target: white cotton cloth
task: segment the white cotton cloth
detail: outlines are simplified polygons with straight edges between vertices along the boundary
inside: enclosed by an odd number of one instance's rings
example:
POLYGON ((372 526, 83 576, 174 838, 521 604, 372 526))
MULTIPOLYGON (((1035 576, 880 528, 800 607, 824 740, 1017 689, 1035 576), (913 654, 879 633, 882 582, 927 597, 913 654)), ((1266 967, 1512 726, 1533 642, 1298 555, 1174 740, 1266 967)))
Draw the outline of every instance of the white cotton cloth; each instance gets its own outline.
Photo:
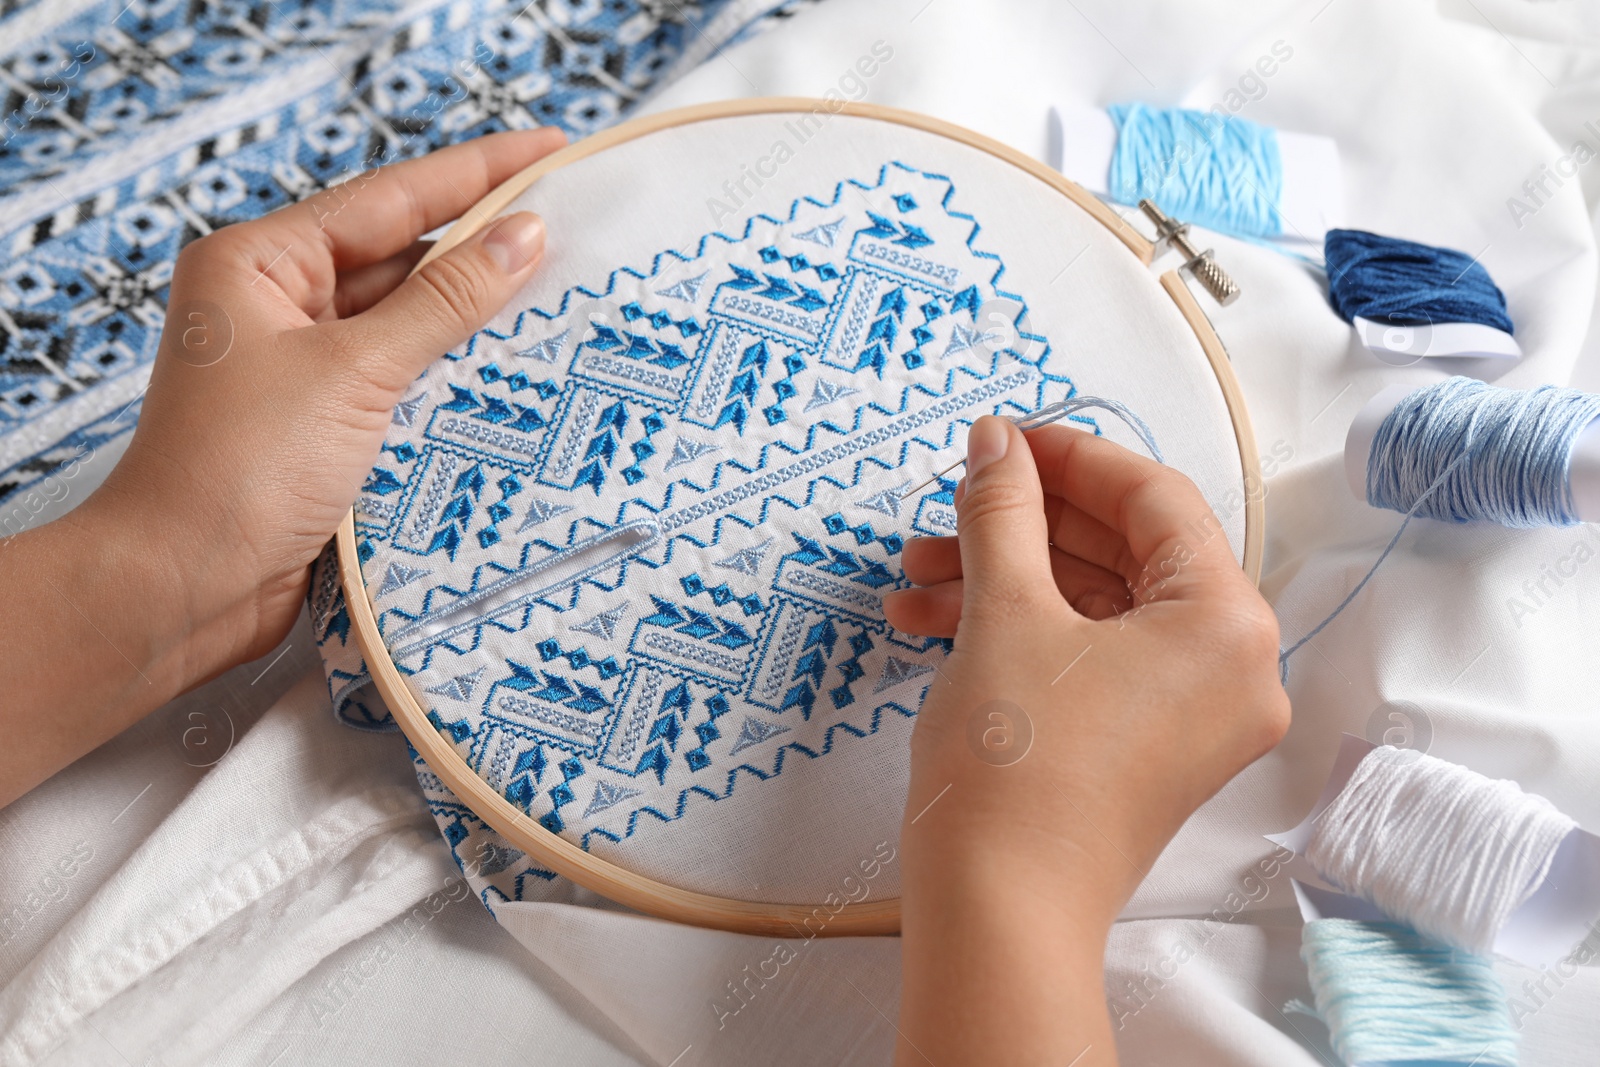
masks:
MULTIPOLYGON (((231 752, 206 773, 188 766, 171 735, 172 707, 86 758, 0 815, 0 925, 0 1055, 0 1063, 286 1063, 501 1062, 627 1064, 886 1063, 892 1043, 899 961, 892 938, 810 944, 719 1031, 728 984, 773 956, 771 941, 669 926, 607 908, 545 903, 500 906, 501 927, 456 891, 399 738, 358 734, 333 724, 303 629, 289 655, 253 687, 248 666, 184 699, 227 703, 239 732, 231 752)), ((976 0, 834 0, 719 55, 656 101, 659 107, 762 93, 854 92, 842 76, 879 39, 895 54, 867 83, 868 100, 931 112, 1043 156, 1046 107, 1063 99, 1101 105, 1131 98, 1205 108, 1223 99, 1278 39, 1294 50, 1238 114, 1339 140, 1349 224, 1477 253, 1506 293, 1525 356, 1498 384, 1564 383, 1600 390, 1600 354, 1593 336, 1600 163, 1584 163, 1518 221, 1506 201, 1583 139, 1599 150, 1600 25, 1575 5, 1351 1, 1255 10, 1247 22, 1223 4, 981 3, 976 0)), ((1259 835, 1297 824, 1312 804, 1345 731, 1393 730, 1434 754, 1546 796, 1589 829, 1600 828, 1600 794, 1592 789, 1600 743, 1600 694, 1593 671, 1600 570, 1578 547, 1588 530, 1513 531, 1415 522, 1371 586, 1295 660, 1289 688, 1297 715, 1287 740, 1204 806, 1171 844, 1112 936, 1106 974, 1124 1062, 1310 1067, 1330 1060, 1318 1025, 1278 1009, 1306 992, 1296 920, 1281 880, 1244 881, 1269 849, 1259 835)), ((1379 365, 1327 307, 1319 277, 1259 247, 1207 237, 1245 294, 1225 311, 1205 303, 1241 378, 1263 454, 1282 456, 1267 480, 1267 592, 1291 641, 1316 623, 1366 570, 1399 519, 1351 500, 1340 469, 1344 430, 1356 409, 1384 384, 1432 381, 1442 371, 1379 365)), ((1599 1041, 1600 969, 1502 967, 1528 1067, 1580 1063, 1599 1041)))

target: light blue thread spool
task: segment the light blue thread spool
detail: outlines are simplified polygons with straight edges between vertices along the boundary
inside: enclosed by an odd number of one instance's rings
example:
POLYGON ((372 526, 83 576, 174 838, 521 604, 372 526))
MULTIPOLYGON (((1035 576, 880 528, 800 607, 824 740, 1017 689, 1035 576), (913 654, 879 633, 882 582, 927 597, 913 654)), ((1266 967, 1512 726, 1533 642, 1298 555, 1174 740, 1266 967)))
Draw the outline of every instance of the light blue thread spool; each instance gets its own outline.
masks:
POLYGON ((1404 925, 1321 918, 1305 924, 1301 950, 1315 1002, 1314 1011, 1294 1002, 1288 1008, 1317 1016, 1327 1025, 1334 1050, 1349 1065, 1409 1063, 1476 1065, 1480 1067, 1516 1067, 1516 1037, 1511 1027, 1506 993, 1487 958, 1429 942, 1404 925))
POLYGON ((1354 490, 1371 505, 1400 512, 1406 517, 1365 576, 1318 625, 1280 654, 1280 674, 1286 681, 1290 657, 1334 620, 1355 599, 1390 554, 1413 518, 1421 516, 1458 523, 1491 522, 1514 528, 1561 526, 1600 520, 1600 396, 1548 385, 1526 391, 1498 388, 1470 378, 1455 377, 1401 394, 1385 390, 1354 421, 1346 446, 1346 468, 1354 490))
POLYGON ((1237 117, 1223 117, 1195 110, 1151 108, 1141 103, 1111 105, 1107 110, 1119 132, 1108 176, 1108 191, 1114 199, 1131 205, 1146 197, 1186 221, 1220 231, 1256 237, 1272 237, 1283 232, 1280 211, 1283 192, 1283 166, 1275 130, 1237 117))
POLYGON ((1526 391, 1498 388, 1470 378, 1455 377, 1413 391, 1392 408, 1376 431, 1367 460, 1365 498, 1374 506, 1451 522, 1487 521, 1514 528, 1572 525, 1582 520, 1575 505, 1570 467, 1578 435, 1600 416, 1600 396, 1549 385, 1526 391))

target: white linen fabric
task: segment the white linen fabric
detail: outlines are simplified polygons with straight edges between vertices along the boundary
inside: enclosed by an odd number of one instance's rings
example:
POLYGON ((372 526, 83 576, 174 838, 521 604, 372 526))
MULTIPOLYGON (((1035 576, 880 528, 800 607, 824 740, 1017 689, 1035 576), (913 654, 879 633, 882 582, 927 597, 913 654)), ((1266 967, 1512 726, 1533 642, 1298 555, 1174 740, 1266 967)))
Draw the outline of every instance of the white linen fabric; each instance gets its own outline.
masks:
MULTIPOLYGON (((821 940, 781 953, 773 941, 671 926, 623 913, 572 889, 561 902, 501 904, 499 927, 469 899, 431 828, 399 738, 352 733, 334 723, 302 628, 282 662, 241 667, 81 761, 0 815, 0 1063, 229 1063, 482 1062, 696 1064, 885 1063, 892 1043, 899 960, 893 939, 821 940), (202 774, 176 726, 220 703, 238 731, 230 752, 202 774)), ((841 92, 944 116, 1043 156, 1046 106, 1064 98, 1099 104, 1132 98, 1206 108, 1235 94, 1248 118, 1337 138, 1345 164, 1348 224, 1477 253, 1506 293, 1526 356, 1498 384, 1600 386, 1600 352, 1593 337, 1600 135, 1600 25, 1574 5, 1384 3, 1366 0, 1256 9, 1242 22, 1227 5, 861 0, 808 10, 774 33, 726 51, 657 102, 662 107, 743 94, 841 92), (871 79, 845 75, 878 39, 895 52, 871 79), (1294 49, 1267 77, 1256 63, 1278 39, 1294 49)), ((1265 877, 1263 833, 1294 825, 1311 806, 1344 732, 1382 733, 1544 795, 1590 830, 1600 829, 1600 698, 1592 655, 1600 569, 1575 563, 1585 530, 1512 531, 1421 522, 1349 610, 1295 658, 1289 686, 1297 716, 1287 740, 1199 811, 1163 856, 1111 938, 1106 977, 1125 1063, 1286 1065, 1335 1063, 1316 1022, 1278 1010, 1306 990, 1297 921, 1282 875, 1265 877)), ((1354 410, 1383 384, 1431 381, 1446 370, 1378 364, 1327 307, 1317 275, 1265 249, 1218 238, 1209 242, 1245 290, 1236 306, 1210 311, 1244 386, 1263 454, 1282 457, 1268 479, 1267 591, 1290 641, 1316 623, 1366 570, 1399 519, 1351 501, 1340 473, 1343 432, 1354 410)), ((1600 969, 1502 967, 1526 1065, 1578 1064, 1599 1040, 1600 969)))

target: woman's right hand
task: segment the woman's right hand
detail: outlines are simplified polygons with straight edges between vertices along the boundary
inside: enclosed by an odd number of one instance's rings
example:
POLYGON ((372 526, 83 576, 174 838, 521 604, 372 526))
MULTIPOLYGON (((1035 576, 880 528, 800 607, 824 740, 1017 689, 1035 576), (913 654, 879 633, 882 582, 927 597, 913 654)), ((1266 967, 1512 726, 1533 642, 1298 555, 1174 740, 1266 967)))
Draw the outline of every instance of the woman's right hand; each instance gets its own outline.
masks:
POLYGON ((1145 873, 1189 815, 1244 767, 1273 747, 1288 728, 1289 705, 1278 675, 1278 630, 1274 614, 1237 564, 1218 520, 1188 477, 1099 437, 1057 424, 1024 435, 1005 419, 989 417, 977 421, 969 437, 967 476, 957 494, 958 536, 911 542, 903 566, 916 587, 887 595, 884 612, 895 627, 910 633, 954 638, 954 649, 929 688, 913 737, 911 786, 902 837, 904 990, 902 1030, 938 1063, 945 1061, 921 1040, 954 1054, 952 1061, 1070 1062, 1088 1043, 1113 1056, 1098 977, 1105 934, 1145 873), (986 1002, 1000 991, 973 987, 973 975, 1006 973, 1004 1003, 986 1002), (1069 1035, 1051 1020, 1078 1019, 1069 1035))

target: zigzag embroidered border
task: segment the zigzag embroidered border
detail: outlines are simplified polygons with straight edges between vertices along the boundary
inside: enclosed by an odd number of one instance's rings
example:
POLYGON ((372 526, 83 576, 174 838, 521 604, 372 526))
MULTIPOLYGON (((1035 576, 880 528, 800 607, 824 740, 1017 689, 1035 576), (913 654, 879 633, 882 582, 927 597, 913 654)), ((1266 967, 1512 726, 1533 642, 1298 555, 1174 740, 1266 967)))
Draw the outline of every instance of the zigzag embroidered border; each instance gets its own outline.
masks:
MULTIPOLYGON (((765 782, 781 775, 789 749, 817 760, 834 750, 838 730, 863 741, 877 735, 886 709, 910 719, 915 703, 879 702, 857 723, 855 685, 878 673, 875 693, 920 681, 940 643, 907 641, 886 628, 877 609, 879 590, 904 578, 863 549, 898 554, 900 533, 843 517, 829 495, 851 500, 911 459, 954 445, 964 410, 1029 410, 1047 385, 1072 390, 1068 378, 1048 371, 1049 341, 1024 329, 1026 302, 1000 287, 1004 261, 975 246, 980 224, 954 206, 951 179, 893 160, 870 182, 841 179, 829 198, 799 197, 783 218, 756 215, 737 234, 706 233, 691 252, 657 252, 647 270, 618 267, 602 287, 572 286, 553 308, 522 309, 507 330, 483 329, 397 408, 392 436, 358 506, 358 543, 380 622, 398 666, 433 696, 431 719, 483 778, 547 828, 582 842, 629 840, 644 814, 666 824, 684 818, 692 794, 729 800, 741 775, 765 782), (802 211, 836 213, 846 189, 890 199, 852 238, 844 268, 776 247, 829 228, 793 232, 802 211), (985 266, 988 296, 936 256, 941 238, 889 214, 913 212, 930 185, 944 218, 962 222, 961 251, 985 266), (1001 297, 1016 306, 1012 325, 1038 354, 987 352, 987 365, 933 365, 953 354, 986 355, 976 325, 980 302, 1001 297), (784 439, 797 375, 813 384, 807 412, 861 394, 848 425, 820 416, 784 439), (774 504, 798 523, 825 506, 825 521, 768 565, 774 504), (591 561, 583 553, 630 527, 647 531, 628 554, 591 561), (699 782, 658 788, 714 766, 718 747, 734 758, 720 790, 699 782), (562 325, 581 302, 604 302, 622 321, 562 325), (900 360, 893 401, 851 379, 885 384, 891 358, 900 360), (738 443, 755 434, 744 454, 719 454, 695 433, 738 443), (738 755, 794 729, 800 730, 758 761, 738 755), (500 529, 525 509, 514 555, 500 529), (731 741, 717 719, 750 705, 731 741), (502 644, 538 621, 542 641, 502 644), (560 574, 542 589, 520 589, 538 573, 560 574), (733 573, 726 581, 700 576, 708 565, 733 573), (565 621, 597 598, 601 613, 565 621), (760 245, 760 265, 734 263, 760 245), (462 551, 472 572, 449 574, 462 551), (661 453, 675 426, 682 431, 670 454, 661 453), (760 409, 757 392, 768 391, 778 403, 760 409), (541 532, 561 519, 565 535, 541 532), (922 351, 946 336, 945 352, 922 351), (745 581, 772 572, 768 586, 745 581)), ((897 520, 904 505, 915 528, 941 533, 953 508, 949 481, 901 505, 906 480, 850 504, 897 520)))

